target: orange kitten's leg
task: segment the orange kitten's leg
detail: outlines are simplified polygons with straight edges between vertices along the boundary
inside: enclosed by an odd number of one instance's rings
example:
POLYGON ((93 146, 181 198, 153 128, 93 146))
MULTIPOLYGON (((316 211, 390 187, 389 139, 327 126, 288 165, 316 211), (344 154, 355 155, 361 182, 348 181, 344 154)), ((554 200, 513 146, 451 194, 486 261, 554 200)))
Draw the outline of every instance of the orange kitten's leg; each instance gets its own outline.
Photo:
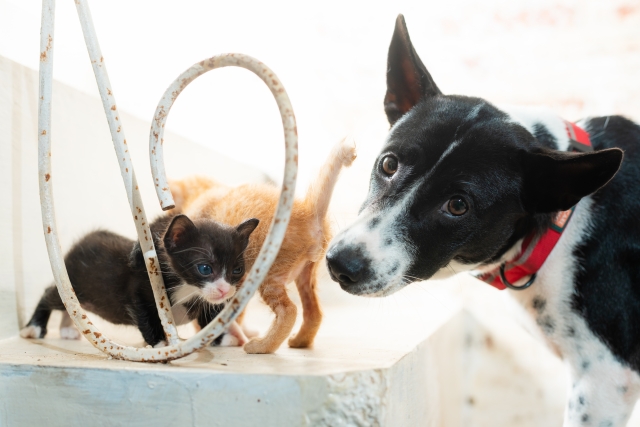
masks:
POLYGON ((245 351, 250 354, 274 353, 290 334, 296 320, 297 308, 293 302, 288 298, 284 284, 280 282, 269 281, 262 284, 259 289, 262 298, 266 304, 270 306, 276 316, 267 333, 264 338, 252 338, 244 347, 245 351))
POLYGON ((299 348, 303 348, 311 346, 320 326, 322 319, 322 311, 316 293, 316 286, 317 282, 316 277, 318 263, 309 262, 296 279, 296 284, 301 300, 303 308, 303 323, 298 333, 288 341, 290 347, 299 348))

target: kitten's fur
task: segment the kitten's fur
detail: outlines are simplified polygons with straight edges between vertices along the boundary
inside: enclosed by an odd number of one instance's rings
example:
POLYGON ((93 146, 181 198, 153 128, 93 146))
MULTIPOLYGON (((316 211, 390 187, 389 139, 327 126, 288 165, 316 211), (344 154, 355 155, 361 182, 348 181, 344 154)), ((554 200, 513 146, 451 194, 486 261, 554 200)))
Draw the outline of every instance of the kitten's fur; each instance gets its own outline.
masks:
MULTIPOLYGON (((271 308, 276 316, 265 337, 252 339, 243 347, 247 353, 273 353, 290 334, 296 318, 297 308, 287 295, 285 285, 295 280, 303 305, 303 323, 299 332, 289 340, 289 346, 299 348, 311 346, 321 323, 322 314, 316 293, 316 271, 323 259, 331 234, 329 223, 326 216, 332 192, 342 167, 350 165, 356 157, 355 146, 351 143, 342 142, 334 147, 317 180, 311 187, 304 199, 294 201, 290 222, 280 251, 265 280, 259 288, 260 295, 271 308)), ((248 267, 252 265, 264 241, 278 202, 279 189, 267 184, 245 185, 235 188, 226 187, 198 176, 183 181, 171 183, 178 209, 195 218, 210 218, 223 223, 232 224, 249 214, 260 219, 261 224, 252 235, 245 257, 248 267)))
MULTIPOLYGON (((246 220, 235 228, 206 219, 192 221, 185 215, 170 216, 166 215, 158 218, 150 226, 176 323, 181 324, 195 319, 200 326, 205 326, 215 317, 225 302, 233 296, 244 275, 244 254, 251 234, 258 224, 258 219, 246 220)), ((102 230, 89 233, 73 246, 65 257, 69 277, 77 297, 83 308, 95 313, 111 323, 137 326, 148 344, 155 346, 164 344, 165 335, 158 315, 144 259, 139 243, 111 232, 102 230)), ((47 332, 47 323, 52 310, 62 310, 61 337, 70 339, 79 338, 79 332, 73 327, 55 285, 46 289, 30 321, 20 333, 23 338, 43 338, 47 332)), ((246 340, 237 327, 232 327, 230 331, 233 338, 227 337, 222 344, 242 344, 246 340)))

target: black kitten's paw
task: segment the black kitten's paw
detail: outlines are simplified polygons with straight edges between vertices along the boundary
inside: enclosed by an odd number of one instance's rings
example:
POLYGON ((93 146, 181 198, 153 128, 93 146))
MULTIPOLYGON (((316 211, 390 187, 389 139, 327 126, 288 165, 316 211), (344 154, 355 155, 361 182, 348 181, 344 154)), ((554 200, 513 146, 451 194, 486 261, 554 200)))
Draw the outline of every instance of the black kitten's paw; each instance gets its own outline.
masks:
POLYGON ((22 338, 44 338, 47 332, 46 328, 42 328, 39 326, 32 325, 28 325, 19 331, 22 338))
POLYGON ((224 333, 213 341, 210 346, 229 347, 235 347, 242 346, 244 343, 235 336, 229 333, 224 333))

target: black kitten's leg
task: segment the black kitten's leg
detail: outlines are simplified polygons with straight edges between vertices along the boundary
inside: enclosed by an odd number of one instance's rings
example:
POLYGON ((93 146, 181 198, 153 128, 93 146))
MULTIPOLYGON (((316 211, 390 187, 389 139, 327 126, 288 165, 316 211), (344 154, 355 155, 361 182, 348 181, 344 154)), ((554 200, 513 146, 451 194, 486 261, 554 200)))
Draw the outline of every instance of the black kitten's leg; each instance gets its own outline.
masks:
MULTIPOLYGON (((198 314, 197 319, 198 324, 202 329, 209 324, 222 309, 224 306, 220 305, 220 306, 207 303, 198 302, 198 307, 188 307, 192 310, 197 310, 198 314)), ((217 346, 221 345, 222 340, 226 334, 224 332, 212 342, 210 346, 217 346)))
MULTIPOLYGON (((211 346, 242 346, 248 341, 242 332, 238 324, 234 321, 231 325, 229 330, 222 334, 212 342, 211 346)), ((224 307, 224 305, 212 305, 204 302, 200 308, 197 320, 200 327, 203 328, 213 320, 224 307)))
POLYGON ((52 310, 65 310, 64 305, 55 286, 51 286, 46 289, 35 310, 31 318, 25 327, 20 331, 20 335, 24 338, 44 338, 47 332, 47 324, 52 310))
POLYGON ((150 304, 148 302, 138 301, 135 306, 135 312, 136 324, 147 344, 154 346, 165 342, 166 337, 154 302, 150 304))

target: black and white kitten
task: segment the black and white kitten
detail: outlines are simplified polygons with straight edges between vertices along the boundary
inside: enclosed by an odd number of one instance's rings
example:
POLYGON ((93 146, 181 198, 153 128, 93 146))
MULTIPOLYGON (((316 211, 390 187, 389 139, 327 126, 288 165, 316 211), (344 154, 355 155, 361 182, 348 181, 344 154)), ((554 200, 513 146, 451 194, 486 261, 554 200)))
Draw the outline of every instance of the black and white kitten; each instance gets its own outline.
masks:
MULTIPOLYGON (((170 300, 176 324, 180 325, 196 319, 201 328, 207 325, 219 312, 233 295, 244 276, 244 252, 248 244, 250 235, 259 223, 259 219, 248 219, 234 228, 208 219, 191 220, 185 215, 170 216, 164 215, 155 220, 150 227, 162 269, 163 278, 170 300)), ((82 307, 112 323, 137 326, 146 342, 153 346, 165 345, 165 336, 157 311, 142 251, 138 242, 108 231, 101 230, 89 233, 73 246, 64 258, 72 286, 82 307)), ((77 339, 80 335, 66 312, 56 287, 52 286, 46 289, 30 321, 19 333, 23 338, 43 338, 47 332, 47 323, 52 310, 63 310, 63 317, 60 332, 62 338, 77 339)), ((217 340, 216 345, 243 345, 247 340, 235 321, 228 333, 217 340)))

